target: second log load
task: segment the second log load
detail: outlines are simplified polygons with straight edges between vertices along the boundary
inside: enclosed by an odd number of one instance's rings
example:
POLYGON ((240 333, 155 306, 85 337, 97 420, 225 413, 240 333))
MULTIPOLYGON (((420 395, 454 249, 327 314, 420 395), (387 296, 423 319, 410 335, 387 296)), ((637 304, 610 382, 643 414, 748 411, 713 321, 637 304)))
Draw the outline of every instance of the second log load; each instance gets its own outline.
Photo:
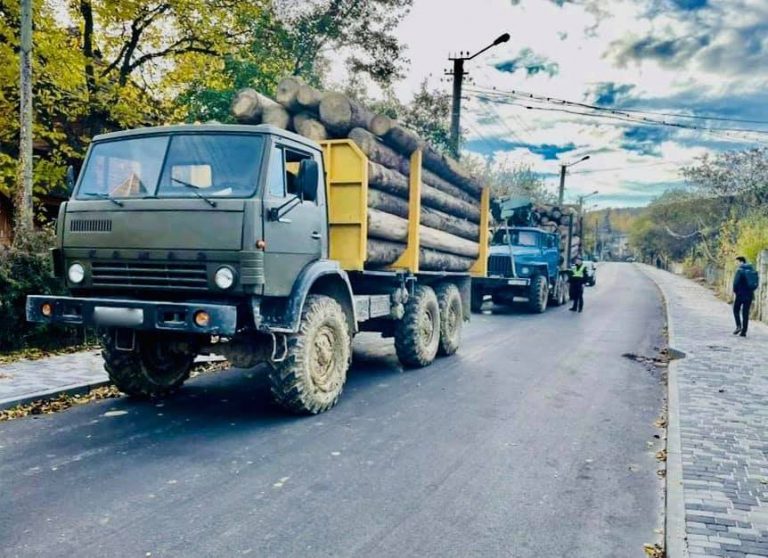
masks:
POLYGON ((321 92, 293 76, 280 80, 273 100, 247 87, 236 94, 231 106, 233 116, 241 123, 264 123, 291 130, 314 141, 348 138, 355 142, 368 159, 368 248, 366 266, 373 269, 391 266, 404 253, 408 236, 411 156, 419 148, 422 153, 421 211, 419 227, 420 269, 427 271, 468 271, 479 255, 482 186, 456 161, 432 148, 416 133, 387 116, 374 113, 354 100, 338 92, 321 92))

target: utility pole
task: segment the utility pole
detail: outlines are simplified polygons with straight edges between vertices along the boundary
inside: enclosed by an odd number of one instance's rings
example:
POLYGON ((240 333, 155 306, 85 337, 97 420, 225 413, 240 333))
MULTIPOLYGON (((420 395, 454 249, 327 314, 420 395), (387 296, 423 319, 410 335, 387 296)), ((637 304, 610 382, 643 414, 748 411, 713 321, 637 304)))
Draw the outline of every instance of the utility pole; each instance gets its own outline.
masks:
POLYGON ((562 206, 564 202, 565 183, 565 179, 566 173, 567 168, 575 165, 586 160, 590 159, 590 155, 585 155, 580 159, 576 161, 567 164, 563 163, 560 164, 560 180, 558 200, 558 204, 562 206))
POLYGON ((19 178, 17 188, 15 204, 15 219, 14 242, 18 243, 26 239, 33 228, 33 210, 32 201, 33 179, 33 150, 32 141, 33 129, 32 80, 32 56, 33 42, 32 38, 33 24, 33 0, 21 0, 21 16, 20 23, 21 27, 20 64, 20 115, 19 178))
POLYGON ((464 62, 473 59, 489 49, 505 42, 509 41, 510 37, 509 33, 506 33, 496 38, 493 43, 470 56, 462 56, 463 53, 456 57, 450 57, 449 60, 453 62, 453 70, 446 75, 453 75, 452 109, 451 113, 450 140, 454 155, 457 159, 459 157, 460 141, 460 123, 461 99, 463 80, 466 74, 464 67, 464 62))
POLYGON ((464 75, 465 75, 464 64, 465 58, 457 57, 449 59, 453 61, 453 72, 449 75, 453 75, 452 109, 451 114, 450 137, 455 158, 459 157, 461 97, 464 75))
POLYGON ((559 186, 558 205, 562 206, 564 202, 565 180, 567 165, 561 163, 560 168, 560 181, 559 186))

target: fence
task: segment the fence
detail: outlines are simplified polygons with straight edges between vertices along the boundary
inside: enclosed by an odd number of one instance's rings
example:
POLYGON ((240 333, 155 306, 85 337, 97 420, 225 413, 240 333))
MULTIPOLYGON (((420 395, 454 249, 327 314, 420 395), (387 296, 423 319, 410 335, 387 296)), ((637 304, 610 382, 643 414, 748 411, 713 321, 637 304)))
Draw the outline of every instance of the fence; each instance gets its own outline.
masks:
POLYGON ((756 293, 755 302, 755 313, 756 319, 768 322, 768 250, 763 250, 759 255, 756 265, 760 276, 760 285, 756 293))

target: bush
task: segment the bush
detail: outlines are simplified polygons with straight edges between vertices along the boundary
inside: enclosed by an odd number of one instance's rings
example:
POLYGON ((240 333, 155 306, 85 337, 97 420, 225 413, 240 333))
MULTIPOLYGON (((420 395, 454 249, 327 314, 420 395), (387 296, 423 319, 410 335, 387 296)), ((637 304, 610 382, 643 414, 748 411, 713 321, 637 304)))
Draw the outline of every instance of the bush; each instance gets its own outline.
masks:
POLYGON ((0 351, 9 351, 28 347, 49 348, 59 348, 77 343, 82 337, 75 329, 50 326, 26 322, 25 303, 27 294, 66 294, 60 280, 52 277, 50 260, 47 252, 22 250, 15 248, 8 250, 0 250, 0 351))

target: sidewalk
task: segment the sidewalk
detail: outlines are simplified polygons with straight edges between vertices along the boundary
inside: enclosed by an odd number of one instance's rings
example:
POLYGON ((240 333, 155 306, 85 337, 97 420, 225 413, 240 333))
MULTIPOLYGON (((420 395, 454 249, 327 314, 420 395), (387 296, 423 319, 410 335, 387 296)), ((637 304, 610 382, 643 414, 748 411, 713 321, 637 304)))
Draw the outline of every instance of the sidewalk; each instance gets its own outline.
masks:
MULTIPOLYGON (((0 410, 9 408, 35 400, 51 398, 63 393, 73 394, 86 392, 93 388, 108 384, 109 382, 99 350, 95 350, 52 356, 37 360, 21 360, 10 364, 0 365, 0 410)), ((212 355, 208 356, 198 356, 195 360, 196 363, 223 361, 223 357, 212 355)))
POLYGON ((747 339, 732 335, 735 327, 730 307, 715 297, 708 289, 684 278, 647 266, 639 267, 656 282, 665 297, 668 315, 670 348, 684 352, 686 357, 672 362, 670 367, 667 496, 667 551, 670 558, 718 556, 738 558, 768 557, 768 325, 751 321, 747 339))
POLYGON ((0 366, 0 410, 37 399, 49 397, 65 392, 70 393, 81 392, 105 384, 108 380, 99 351, 94 350, 54 356, 32 361, 24 360, 0 366))

